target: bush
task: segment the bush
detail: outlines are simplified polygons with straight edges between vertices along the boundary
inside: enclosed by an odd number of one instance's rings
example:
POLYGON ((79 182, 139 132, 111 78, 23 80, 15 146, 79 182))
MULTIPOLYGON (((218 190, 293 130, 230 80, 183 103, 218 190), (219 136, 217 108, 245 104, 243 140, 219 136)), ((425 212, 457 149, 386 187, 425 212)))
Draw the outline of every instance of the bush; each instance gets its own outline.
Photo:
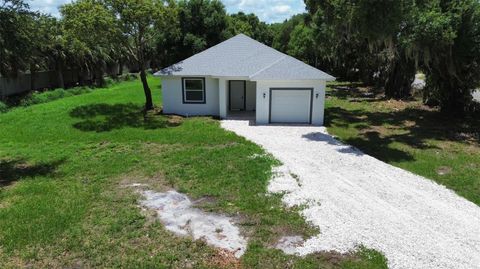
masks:
POLYGON ((85 93, 91 92, 91 89, 83 87, 77 87, 68 90, 60 89, 56 89, 51 91, 39 92, 34 92, 22 100, 21 99, 20 105, 24 106, 28 106, 36 104, 45 103, 66 97, 77 95, 85 93))
POLYGON ((7 111, 8 110, 8 106, 4 103, 1 101, 0 102, 0 113, 3 113, 7 111))
POLYGON ((104 83, 103 87, 106 88, 118 82, 117 81, 117 80, 113 78, 109 77, 107 77, 104 79, 104 83))
POLYGON ((127 74, 123 74, 119 76, 119 80, 122 81, 130 81, 138 79, 138 76, 136 74, 132 73, 125 73, 127 74))

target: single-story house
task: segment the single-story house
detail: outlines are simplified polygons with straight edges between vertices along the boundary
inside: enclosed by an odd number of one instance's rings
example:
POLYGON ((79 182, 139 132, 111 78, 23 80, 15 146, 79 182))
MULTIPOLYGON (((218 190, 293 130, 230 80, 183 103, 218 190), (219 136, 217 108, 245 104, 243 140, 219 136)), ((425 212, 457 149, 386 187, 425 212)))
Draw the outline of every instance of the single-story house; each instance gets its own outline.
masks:
POLYGON ((249 115, 256 120, 256 124, 285 123, 323 125, 326 81, 333 81, 334 77, 303 62, 256 41, 245 35, 240 34, 234 37, 216 45, 189 58, 155 73, 162 78, 163 100, 163 111, 167 114, 177 114, 186 116, 201 115, 210 115, 225 118, 236 116, 249 115))

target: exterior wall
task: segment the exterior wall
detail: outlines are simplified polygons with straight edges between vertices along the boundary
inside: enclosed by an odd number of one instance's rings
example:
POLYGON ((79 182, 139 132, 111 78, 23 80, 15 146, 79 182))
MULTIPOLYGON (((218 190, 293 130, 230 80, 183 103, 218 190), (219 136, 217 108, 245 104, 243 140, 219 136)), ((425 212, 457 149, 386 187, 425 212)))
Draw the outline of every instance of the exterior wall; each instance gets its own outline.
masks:
POLYGON ((219 116, 219 80, 207 77, 205 77, 205 104, 183 104, 182 85, 182 77, 162 77, 163 107, 164 113, 171 114, 177 114, 186 116, 205 115, 219 116))
POLYGON ((270 92, 270 88, 313 88, 312 117, 312 125, 323 125, 324 121, 325 90, 326 85, 326 81, 321 80, 317 81, 257 81, 256 102, 257 100, 256 109, 256 124, 269 124, 270 92))
POLYGON ((252 81, 246 81, 246 111, 254 111, 256 108, 256 82, 252 81))
POLYGON ((228 99, 227 101, 228 95, 227 91, 228 87, 227 84, 227 80, 223 78, 219 78, 218 80, 219 88, 219 116, 222 118, 226 118, 228 113, 228 99))

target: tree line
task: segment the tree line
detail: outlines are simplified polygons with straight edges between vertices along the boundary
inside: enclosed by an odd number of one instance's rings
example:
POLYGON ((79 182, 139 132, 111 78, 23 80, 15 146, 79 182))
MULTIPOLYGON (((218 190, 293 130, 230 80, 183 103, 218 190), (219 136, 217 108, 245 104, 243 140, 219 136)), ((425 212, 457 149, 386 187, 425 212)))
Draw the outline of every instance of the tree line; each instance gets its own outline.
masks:
POLYGON ((256 15, 242 13, 228 14, 220 0, 76 0, 61 7, 59 18, 32 11, 24 0, 2 0, 0 10, 0 75, 12 77, 23 71, 55 70, 61 87, 64 69, 76 68, 93 75, 93 84, 103 85, 105 71, 111 64, 135 66, 140 75, 146 98, 146 110, 153 108, 150 89, 146 79, 146 67, 157 69, 179 61, 240 33, 248 35, 255 39, 345 80, 353 80, 384 89, 386 97, 399 99, 411 97, 412 92, 411 86, 417 72, 422 71, 426 77, 426 86, 423 90, 423 99, 426 104, 438 106, 445 112, 465 115, 473 110, 472 91, 480 85, 480 2, 476 0, 305 0, 307 8, 306 13, 297 15, 281 23, 269 24, 261 21, 256 15))

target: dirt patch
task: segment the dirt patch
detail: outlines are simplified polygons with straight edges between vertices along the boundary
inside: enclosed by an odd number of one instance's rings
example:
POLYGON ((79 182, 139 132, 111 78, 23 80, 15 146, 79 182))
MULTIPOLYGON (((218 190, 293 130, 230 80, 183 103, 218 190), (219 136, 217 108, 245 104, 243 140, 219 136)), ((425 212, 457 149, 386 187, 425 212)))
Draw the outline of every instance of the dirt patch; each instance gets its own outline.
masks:
POLYGON ((242 268, 240 260, 235 257, 234 253, 231 252, 226 250, 220 249, 218 249, 215 254, 211 257, 209 265, 213 267, 227 268, 232 269, 238 269, 242 268))
POLYGON ((167 191, 171 189, 166 180, 163 174, 158 173, 153 176, 149 177, 142 175, 132 173, 124 175, 118 180, 122 188, 126 188, 147 189, 153 189, 157 191, 167 191))
POLYGON ((207 145, 201 147, 204 149, 221 149, 233 147, 239 145, 239 143, 235 142, 229 142, 229 143, 213 145, 207 145))
POLYGON ((217 199, 213 196, 204 196, 200 198, 192 202, 194 203, 195 207, 204 208, 212 208, 216 206, 218 202, 217 203, 217 199))
POLYGON ((480 152, 480 146, 476 144, 469 143, 465 143, 458 141, 440 141, 436 143, 435 142, 435 146, 444 151, 455 153, 479 154, 480 152))
POLYGON ((168 125, 171 126, 178 126, 182 124, 184 120, 184 118, 180 116, 174 115, 170 115, 172 116, 168 116, 168 125))
POLYGON ((404 120, 403 123, 404 127, 410 128, 415 126, 416 124, 416 122, 412 120, 404 120))
POLYGON ((441 166, 436 169, 437 174, 442 176, 445 175, 450 174, 452 172, 452 168, 447 166, 441 166))
POLYGON ((478 145, 478 141, 480 141, 480 132, 458 132, 453 135, 453 138, 456 140, 465 142, 478 145))
POLYGON ((300 236, 284 236, 275 244, 274 248, 281 250, 285 253, 291 255, 296 254, 297 252, 297 248, 303 245, 304 241, 304 239, 300 236))
POLYGON ((247 246, 247 240, 240 234, 240 230, 234 225, 229 217, 221 215, 203 212, 202 210, 193 207, 193 204, 187 196, 172 190, 162 193, 149 190, 145 190, 145 185, 133 185, 134 188, 141 188, 137 191, 144 197, 140 202, 141 206, 149 210, 155 211, 167 230, 181 236, 190 236, 197 240, 201 240, 212 246, 223 249, 234 254, 237 258, 243 255, 247 246))

